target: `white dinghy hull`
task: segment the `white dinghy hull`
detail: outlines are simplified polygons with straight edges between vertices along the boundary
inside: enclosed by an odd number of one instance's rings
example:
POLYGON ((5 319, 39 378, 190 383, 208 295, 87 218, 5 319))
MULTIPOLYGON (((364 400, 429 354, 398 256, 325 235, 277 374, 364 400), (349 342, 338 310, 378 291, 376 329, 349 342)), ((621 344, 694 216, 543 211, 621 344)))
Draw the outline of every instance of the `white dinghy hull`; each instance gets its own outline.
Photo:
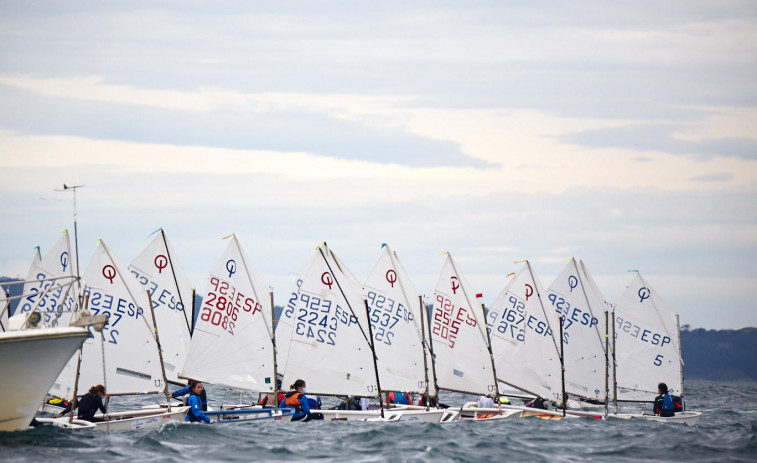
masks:
POLYGON ((697 424, 702 413, 695 411, 686 411, 677 413, 672 417, 665 417, 649 415, 641 415, 641 418, 653 421, 665 423, 684 424, 691 426, 693 426, 697 424))
MULTIPOLYGON (((130 411, 111 413, 107 414, 108 422, 92 422, 76 419, 69 423, 69 417, 53 418, 38 418, 37 421, 44 425, 51 425, 67 429, 93 429, 99 431, 125 431, 157 427, 169 421, 184 421, 187 411, 190 407, 175 407, 170 411, 158 409, 142 409, 130 411)), ((103 418, 99 413, 96 417, 103 418)))
POLYGON ((457 410, 452 410, 438 409, 422 410, 400 409, 385 409, 383 419, 380 410, 318 410, 316 411, 323 414, 325 420, 340 421, 377 421, 400 422, 431 422, 436 423, 453 421, 457 419, 457 410))
POLYGON ((488 420, 497 420, 513 418, 519 418, 523 415, 523 410, 519 410, 500 408, 489 408, 465 407, 460 410, 460 419, 465 420, 487 421, 488 420))

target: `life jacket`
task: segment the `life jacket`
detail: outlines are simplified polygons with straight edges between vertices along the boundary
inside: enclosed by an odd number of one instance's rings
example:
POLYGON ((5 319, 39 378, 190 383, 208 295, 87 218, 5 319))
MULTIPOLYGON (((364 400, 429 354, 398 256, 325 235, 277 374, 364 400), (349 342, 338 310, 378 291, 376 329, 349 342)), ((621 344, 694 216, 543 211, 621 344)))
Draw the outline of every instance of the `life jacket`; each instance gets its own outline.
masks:
POLYGON ((284 402, 285 407, 294 409, 298 414, 303 412, 302 406, 300 402, 300 399, 303 394, 300 392, 295 391, 291 391, 286 394, 284 402))
POLYGON ((548 409, 548 406, 545 405, 546 400, 542 397, 538 397, 529 404, 526 406, 532 408, 544 409, 548 409))
POLYGON ((388 402, 401 405, 410 405, 411 403, 408 393, 398 393, 390 392, 388 395, 388 402))
MULTIPOLYGON (((190 422, 201 422, 202 420, 194 415, 194 414, 191 409, 187 412, 187 416, 190 422)), ((192 392, 187 397, 187 405, 189 402, 189 397, 193 396, 197 397, 202 409, 202 403, 201 396, 196 394, 192 392)))
POLYGON ((662 396, 663 400, 663 401, 661 405, 661 410, 664 411, 675 411, 675 405, 673 400, 670 396, 669 394, 665 394, 662 396))
POLYGON ((671 396, 672 399, 675 406, 675 412, 681 412, 685 409, 684 408, 683 398, 679 396, 671 396))

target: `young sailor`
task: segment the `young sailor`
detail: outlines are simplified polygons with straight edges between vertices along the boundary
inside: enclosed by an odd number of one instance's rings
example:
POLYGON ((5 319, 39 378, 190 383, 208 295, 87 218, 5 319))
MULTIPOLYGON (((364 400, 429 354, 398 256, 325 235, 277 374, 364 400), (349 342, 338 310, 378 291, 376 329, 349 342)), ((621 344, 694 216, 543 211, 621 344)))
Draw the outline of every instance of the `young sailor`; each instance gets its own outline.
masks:
MULTIPOLYGON (((105 387, 102 385, 91 386, 87 394, 83 395, 77 402, 76 407, 78 410, 78 419, 85 420, 91 422, 103 422, 104 419, 94 417, 95 413, 99 410, 105 415, 106 411, 104 404, 103 406, 102 398, 106 396, 105 391, 105 387)), ((71 411, 71 404, 68 404, 64 410, 58 414, 54 415, 56 419, 71 411)))
POLYGON ((407 393, 401 393, 389 392, 387 395, 387 405, 395 404, 400 405, 411 405, 412 401, 410 397, 407 393))
POLYGON ((291 420, 294 421, 300 421, 323 420, 324 418, 323 413, 312 413, 307 397, 305 396, 306 388, 306 384, 304 380, 298 379, 294 384, 290 386, 291 391, 286 394, 284 400, 280 403, 280 408, 292 408, 295 412, 291 420))
POLYGON ((653 407, 653 413, 658 416, 665 417, 671 417, 675 415, 675 404, 668 392, 668 386, 664 383, 658 383, 658 395, 655 399, 653 407))
POLYGON ((191 381, 188 387, 190 394, 188 398, 187 404, 190 408, 187 414, 185 421, 194 422, 198 422, 215 423, 215 421, 211 419, 206 415, 203 412, 200 394, 204 390, 201 382, 191 381))
MULTIPOLYGON (((177 399, 188 394, 191 394, 190 386, 193 382, 193 380, 189 380, 188 385, 175 391, 171 395, 172 397, 177 399)), ((202 411, 207 411, 207 398, 206 393, 204 387, 203 387, 201 392, 199 396, 201 401, 202 411)))
POLYGON ((477 407, 480 408, 495 408, 495 405, 493 399, 491 395, 481 395, 477 400, 477 407))
MULTIPOLYGON (((274 406, 273 397, 273 393, 268 393, 270 394, 266 394, 260 402, 261 407, 269 407, 269 408, 274 406)), ((281 402, 285 397, 285 393, 281 392, 281 388, 282 383, 280 379, 277 379, 276 383, 278 388, 276 389, 280 391, 277 395, 277 403, 281 403, 281 402)))

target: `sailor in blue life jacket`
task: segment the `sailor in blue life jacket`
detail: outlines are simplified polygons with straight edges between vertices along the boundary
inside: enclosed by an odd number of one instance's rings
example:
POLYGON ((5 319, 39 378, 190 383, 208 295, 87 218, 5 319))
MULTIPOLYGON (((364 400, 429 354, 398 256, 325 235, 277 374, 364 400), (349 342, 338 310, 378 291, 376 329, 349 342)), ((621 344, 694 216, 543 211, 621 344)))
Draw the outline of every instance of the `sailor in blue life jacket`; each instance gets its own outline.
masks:
POLYGON ((190 408, 187 413, 185 421, 195 422, 216 423, 207 416, 203 412, 200 394, 203 389, 201 382, 191 381, 188 387, 189 387, 190 394, 188 398, 187 404, 190 408))
MULTIPOLYGON (((106 414, 106 409, 101 399, 106 396, 104 385, 97 385, 91 387, 88 392, 80 398, 74 408, 78 408, 78 419, 85 420, 91 422, 102 422, 106 420, 100 418, 95 418, 94 416, 98 409, 104 414, 106 414)), ((59 413, 54 415, 55 419, 71 411, 71 405, 69 402, 64 410, 59 413)))
MULTIPOLYGON (((193 381, 194 380, 190 380, 188 385, 179 389, 175 391, 171 394, 172 397, 178 399, 181 397, 191 393, 190 386, 193 381)), ((207 411, 207 398, 205 390, 203 386, 201 393, 199 395, 201 402, 202 411, 207 411)))
POLYGON ((284 399, 280 404, 280 408, 290 408, 294 410, 294 414, 291 421, 302 421, 307 422, 313 420, 323 420, 324 418, 323 413, 312 413, 308 399, 305 395, 306 389, 306 384, 304 380, 299 379, 290 387, 291 391, 286 394, 284 399))
POLYGON ((655 399, 653 409, 654 415, 665 417, 671 417, 675 415, 675 404, 668 392, 669 390, 665 383, 660 383, 658 386, 658 395, 655 399))
POLYGON ((412 401, 410 397, 407 393, 401 392, 402 393, 389 392, 387 395, 387 405, 397 404, 398 405, 411 405, 412 401))

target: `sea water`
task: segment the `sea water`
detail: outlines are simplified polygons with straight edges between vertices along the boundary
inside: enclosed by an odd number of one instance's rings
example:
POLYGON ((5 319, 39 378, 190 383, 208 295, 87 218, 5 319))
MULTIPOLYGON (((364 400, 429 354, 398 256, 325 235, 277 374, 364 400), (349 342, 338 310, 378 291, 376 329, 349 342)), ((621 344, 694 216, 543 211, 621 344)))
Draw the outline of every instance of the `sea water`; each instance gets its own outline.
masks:
MULTIPOLYGON (((349 462, 409 461, 413 462, 486 461, 563 462, 601 461, 624 462, 649 461, 757 461, 757 383, 722 383, 691 380, 686 382, 686 404, 689 409, 704 412, 697 426, 665 424, 638 419, 587 419, 543 420, 537 417, 491 421, 461 421, 442 424, 323 421, 306 423, 256 422, 214 425, 175 423, 167 423, 158 428, 106 433, 88 430, 73 431, 47 427, 12 433, 0 433, 0 462, 34 461, 123 462, 253 461, 300 461, 307 460, 349 462)), ((231 391, 209 385, 207 390, 211 406, 238 402, 239 396, 231 391)), ((139 407, 157 398, 114 398, 113 409, 139 407)), ((442 402, 457 406, 476 397, 442 393, 442 402)), ((624 405, 621 410, 628 412, 649 411, 650 406, 624 405)), ((330 404, 334 399, 325 398, 325 403, 330 404)))

